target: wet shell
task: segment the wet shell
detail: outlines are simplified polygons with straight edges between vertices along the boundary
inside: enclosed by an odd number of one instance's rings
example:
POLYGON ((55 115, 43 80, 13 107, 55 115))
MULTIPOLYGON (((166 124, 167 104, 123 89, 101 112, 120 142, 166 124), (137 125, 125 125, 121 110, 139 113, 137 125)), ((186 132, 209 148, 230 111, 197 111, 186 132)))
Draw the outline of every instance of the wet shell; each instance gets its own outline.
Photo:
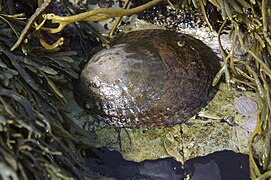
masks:
POLYGON ((143 30, 128 33, 120 36, 113 41, 110 49, 103 49, 93 55, 82 71, 75 93, 77 102, 92 115, 96 118, 116 127, 154 127, 169 126, 178 123, 182 123, 199 111, 202 106, 211 98, 210 94, 212 81, 219 68, 218 58, 210 48, 200 41, 188 35, 181 34, 165 30, 143 30))

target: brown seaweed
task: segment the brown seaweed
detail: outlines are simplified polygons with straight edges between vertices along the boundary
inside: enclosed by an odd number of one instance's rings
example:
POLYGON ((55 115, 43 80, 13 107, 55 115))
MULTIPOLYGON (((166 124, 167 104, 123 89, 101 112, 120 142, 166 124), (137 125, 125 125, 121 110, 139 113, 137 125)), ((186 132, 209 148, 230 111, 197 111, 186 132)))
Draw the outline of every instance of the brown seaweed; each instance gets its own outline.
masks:
POLYGON ((26 23, 24 16, 12 15, 6 13, 5 9, 11 9, 12 3, 11 4, 6 1, 1 1, 0 28, 0 111, 0 160, 1 168, 0 177, 4 179, 8 178, 17 179, 45 179, 43 178, 67 179, 71 177, 83 178, 88 177, 93 177, 83 165, 82 157, 78 151, 69 151, 75 148, 75 144, 85 141, 86 147, 91 145, 96 135, 81 133, 79 127, 76 127, 70 119, 63 114, 63 105, 65 101, 58 84, 62 82, 71 82, 71 80, 78 77, 72 56, 74 56, 75 52, 60 53, 56 52, 52 53, 47 51, 35 49, 26 56, 19 50, 15 50, 10 53, 10 48, 17 38, 18 33, 26 23), (69 131, 72 127, 73 131, 69 131))

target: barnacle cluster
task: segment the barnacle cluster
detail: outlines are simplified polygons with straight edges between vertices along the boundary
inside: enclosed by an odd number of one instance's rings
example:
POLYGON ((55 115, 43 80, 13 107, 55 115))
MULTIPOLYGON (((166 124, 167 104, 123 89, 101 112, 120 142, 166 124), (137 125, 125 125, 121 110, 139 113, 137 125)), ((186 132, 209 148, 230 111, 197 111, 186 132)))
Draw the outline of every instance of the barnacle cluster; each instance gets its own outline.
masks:
MULTIPOLYGON (((270 118, 271 112, 270 85, 271 73, 270 67, 271 45, 270 31, 271 27, 271 0, 265 0, 164 0, 151 0, 140 6, 130 9, 112 9, 102 8, 89 11, 81 14, 65 17, 44 13, 51 0, 38 1, 40 6, 28 21, 20 36, 18 31, 26 22, 18 15, 10 15, 4 9, 12 9, 12 1, 0 0, 1 4, 0 25, 0 49, 1 53, 0 62, 0 113, 0 144, 0 166, 6 169, 0 172, 1 177, 11 177, 15 179, 31 175, 38 178, 48 174, 52 177, 63 178, 70 176, 81 177, 85 175, 86 168, 79 164, 80 155, 69 150, 78 142, 70 132, 66 131, 62 123, 65 117, 61 112, 61 103, 66 102, 56 84, 76 77, 77 75, 72 69, 68 55, 64 61, 61 52, 50 53, 42 51, 27 50, 32 45, 22 43, 28 36, 30 29, 44 30, 50 33, 60 32, 68 23, 79 21, 96 21, 108 18, 125 16, 140 12, 159 3, 171 4, 178 8, 184 8, 188 10, 192 7, 198 9, 202 14, 208 26, 213 29, 206 7, 211 6, 219 12, 222 20, 216 23, 221 24, 218 33, 218 39, 224 62, 223 66, 213 81, 214 86, 223 76, 230 89, 232 84, 241 83, 259 94, 260 108, 257 125, 248 143, 250 150, 249 156, 251 179, 267 179, 271 177, 271 160, 270 156, 271 134, 271 122, 270 118), (232 43, 231 48, 225 49, 220 39, 221 34, 227 34, 232 43), (60 25, 56 28, 44 27, 47 20, 60 25), (27 57, 17 49, 21 43, 24 52, 31 52, 27 57), (243 54, 241 59, 236 56, 237 51, 243 54), (16 40, 16 34, 19 38, 17 43, 13 45, 16 40), (10 52, 10 48, 15 51, 10 52), (44 60, 40 61, 41 56, 44 60)), ((63 44, 60 39, 53 47, 63 44)), ((45 45, 48 49, 52 49, 50 45, 45 45)))

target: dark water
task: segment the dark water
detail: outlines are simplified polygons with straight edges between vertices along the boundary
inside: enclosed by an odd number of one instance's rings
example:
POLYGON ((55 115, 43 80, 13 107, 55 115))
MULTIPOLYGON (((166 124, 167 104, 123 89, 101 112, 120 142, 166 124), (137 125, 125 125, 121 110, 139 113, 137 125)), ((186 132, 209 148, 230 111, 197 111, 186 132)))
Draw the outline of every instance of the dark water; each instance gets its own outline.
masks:
POLYGON ((138 163, 130 161, 126 161, 121 155, 120 153, 114 150, 110 150, 103 148, 97 149, 87 151, 85 159, 86 161, 86 165, 90 170, 95 172, 102 176, 109 177, 113 177, 119 180, 178 180, 186 178, 189 176, 191 180, 245 180, 250 179, 249 170, 248 155, 233 152, 228 150, 213 153, 206 156, 194 158, 186 161, 184 165, 172 158, 166 158, 155 160, 148 160, 138 163))

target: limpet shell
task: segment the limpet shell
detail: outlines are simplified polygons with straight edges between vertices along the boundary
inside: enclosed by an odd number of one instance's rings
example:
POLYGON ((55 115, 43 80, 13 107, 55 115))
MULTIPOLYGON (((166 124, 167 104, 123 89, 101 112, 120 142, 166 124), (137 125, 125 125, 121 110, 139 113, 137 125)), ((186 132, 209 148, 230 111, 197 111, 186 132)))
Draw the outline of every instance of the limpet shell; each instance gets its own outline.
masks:
POLYGON ((113 40, 109 49, 105 48, 95 53, 83 69, 79 80, 75 89, 75 95, 78 103, 94 117, 116 127, 153 127, 170 126, 174 124, 184 122, 198 112, 203 105, 212 97, 212 81, 220 67, 217 56, 209 47, 199 40, 187 35, 165 30, 140 30, 121 35, 113 40))

